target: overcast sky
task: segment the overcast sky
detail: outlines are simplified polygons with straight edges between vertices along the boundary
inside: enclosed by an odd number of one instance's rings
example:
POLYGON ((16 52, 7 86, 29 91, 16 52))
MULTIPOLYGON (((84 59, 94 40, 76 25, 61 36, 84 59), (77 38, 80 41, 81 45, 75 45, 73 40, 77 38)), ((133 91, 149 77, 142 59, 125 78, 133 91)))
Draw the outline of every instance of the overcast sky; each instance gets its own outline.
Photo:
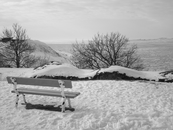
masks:
POLYGON ((173 38, 173 0, 0 0, 0 34, 4 28, 10 28, 13 23, 17 23, 21 25, 26 30, 28 35, 31 39, 38 40, 45 42, 71 41, 82 40, 87 40, 92 39, 94 35, 98 33, 103 34, 114 32, 118 32, 130 39, 148 39, 165 37, 169 38, 173 38))

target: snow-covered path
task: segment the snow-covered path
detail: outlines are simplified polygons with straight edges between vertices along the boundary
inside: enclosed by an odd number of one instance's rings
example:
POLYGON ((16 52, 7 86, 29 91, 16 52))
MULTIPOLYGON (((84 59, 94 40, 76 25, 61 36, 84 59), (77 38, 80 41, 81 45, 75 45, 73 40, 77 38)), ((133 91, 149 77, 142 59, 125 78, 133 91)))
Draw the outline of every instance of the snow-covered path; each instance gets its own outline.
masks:
MULTIPOLYGON (((102 80, 98 81, 77 81, 73 82, 73 90, 81 93, 82 94, 72 100, 72 106, 77 109, 73 112, 68 111, 64 113, 50 111, 38 110, 26 110, 23 105, 19 105, 17 111, 14 106, 15 94, 10 93, 12 86, 5 81, 0 81, 0 129, 7 130, 12 130, 10 129, 19 130, 62 130, 94 130, 98 129, 115 130, 173 130, 173 84, 171 83, 142 82, 138 81, 131 82, 129 81, 115 81, 102 80)), ((27 95, 27 100, 32 103, 47 104, 55 104, 58 102, 62 102, 60 98, 49 97, 41 96, 27 95)), ((20 101, 22 103, 22 97, 20 101)))

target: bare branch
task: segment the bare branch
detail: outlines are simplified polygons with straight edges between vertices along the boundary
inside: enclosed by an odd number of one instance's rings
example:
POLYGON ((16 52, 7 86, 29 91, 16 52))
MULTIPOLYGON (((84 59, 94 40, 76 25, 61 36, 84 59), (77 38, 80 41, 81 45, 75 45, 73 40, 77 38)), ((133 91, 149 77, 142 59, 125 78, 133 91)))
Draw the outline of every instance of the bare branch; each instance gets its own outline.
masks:
POLYGON ((139 57, 136 52, 137 48, 137 46, 135 45, 129 46, 128 43, 129 40, 124 36, 118 33, 112 33, 109 35, 110 34, 102 35, 98 34, 91 40, 89 40, 87 44, 83 42, 81 43, 76 42, 76 44, 73 44, 73 55, 72 60, 74 65, 79 66, 82 68, 92 68, 96 69, 108 67, 112 65, 117 65, 132 68, 141 68, 138 66, 142 65, 141 61, 139 57))
MULTIPOLYGON (((2 35, 3 39, 2 42, 7 45, 3 48, 3 53, 7 63, 12 63, 12 65, 16 65, 13 67, 17 67, 17 68, 25 66, 26 62, 23 61, 23 59, 28 59, 31 57, 29 55, 34 51, 34 47, 30 46, 27 42, 28 35, 27 37, 26 32, 26 30, 22 28, 23 27, 17 24, 13 24, 12 27, 12 31, 11 29, 7 29, 3 30, 2 35)), ((26 61, 28 60, 24 60, 26 61)))

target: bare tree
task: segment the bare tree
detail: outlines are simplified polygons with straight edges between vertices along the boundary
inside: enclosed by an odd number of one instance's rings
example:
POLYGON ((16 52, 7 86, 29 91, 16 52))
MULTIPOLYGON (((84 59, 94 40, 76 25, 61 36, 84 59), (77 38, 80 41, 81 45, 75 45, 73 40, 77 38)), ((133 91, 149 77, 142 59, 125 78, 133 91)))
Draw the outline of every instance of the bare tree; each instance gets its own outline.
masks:
POLYGON ((28 64, 29 60, 31 62, 34 57, 29 55, 35 50, 33 46, 29 45, 27 41, 28 38, 26 34, 26 30, 21 27, 21 26, 17 24, 13 24, 12 26, 12 30, 10 29, 4 29, 2 33, 2 38, 1 42, 6 44, 5 45, 2 49, 1 47, 1 54, 3 54, 3 60, 5 61, 12 66, 15 67, 19 68, 20 67, 25 67, 27 63, 28 64))
POLYGON ((143 69, 143 65, 141 60, 139 56, 137 54, 137 46, 135 45, 129 45, 128 42, 129 40, 124 36, 118 33, 113 33, 109 34, 103 35, 98 34, 91 40, 88 41, 88 43, 82 42, 81 43, 77 42, 71 46, 74 48, 72 49, 73 55, 71 60, 74 65, 80 68, 88 68, 95 69, 106 68, 112 65, 117 65, 130 68, 136 69, 138 70, 143 69))
POLYGON ((12 39, 10 38, 4 38, 0 39, 0 67, 5 67, 9 65, 6 65, 6 62, 4 58, 5 56, 3 50, 6 46, 6 44, 5 43, 10 40, 12 39))

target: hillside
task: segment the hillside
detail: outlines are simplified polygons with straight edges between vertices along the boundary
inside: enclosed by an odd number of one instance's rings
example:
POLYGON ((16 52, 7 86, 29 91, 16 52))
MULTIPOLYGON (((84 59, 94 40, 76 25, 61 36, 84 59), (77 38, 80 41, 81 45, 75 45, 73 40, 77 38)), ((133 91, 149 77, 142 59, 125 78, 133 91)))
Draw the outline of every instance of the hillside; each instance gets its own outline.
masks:
POLYGON ((59 54, 50 47, 45 43, 37 40, 27 40, 27 42, 31 45, 35 47, 36 51, 37 52, 41 52, 47 54, 51 54, 53 56, 60 56, 60 54, 59 54))
POLYGON ((49 61, 58 61, 62 63, 63 62, 69 62, 67 58, 65 57, 64 56, 64 55, 59 53, 54 50, 49 46, 45 43, 37 40, 28 40, 28 43, 33 46, 34 46, 36 50, 35 49, 34 55, 49 59, 49 61))

